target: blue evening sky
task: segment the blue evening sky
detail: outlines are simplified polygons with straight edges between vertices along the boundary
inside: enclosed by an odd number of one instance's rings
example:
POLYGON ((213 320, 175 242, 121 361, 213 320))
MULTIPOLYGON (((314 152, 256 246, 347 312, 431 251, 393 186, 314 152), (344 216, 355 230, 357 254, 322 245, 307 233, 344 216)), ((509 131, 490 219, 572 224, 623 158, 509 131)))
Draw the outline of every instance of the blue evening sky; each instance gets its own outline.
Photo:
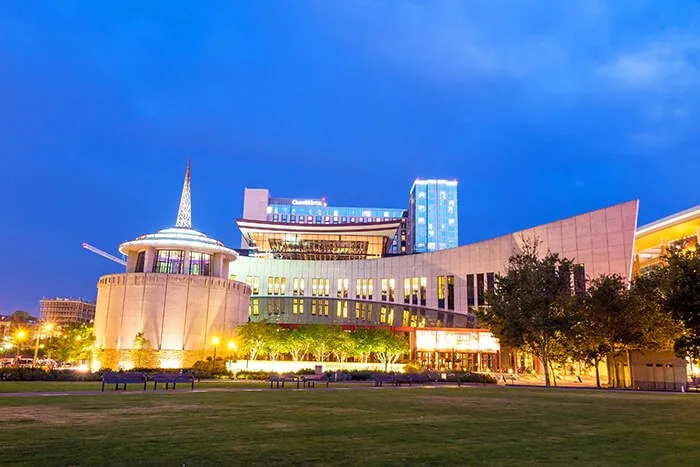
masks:
POLYGON ((186 160, 192 157, 194 226, 236 248, 240 241, 233 220, 242 214, 243 187, 268 187, 275 196, 326 197, 331 204, 404 207, 414 178, 442 177, 459 179, 460 243, 473 242, 635 198, 641 199, 640 225, 699 203, 700 85, 700 6, 696 0, 562 0, 320 1, 22 1, 0 0, 0 232, 0 314, 22 308, 36 314, 41 296, 78 296, 95 299, 97 277, 122 268, 81 248, 83 240, 116 254, 118 243, 174 224, 186 160))

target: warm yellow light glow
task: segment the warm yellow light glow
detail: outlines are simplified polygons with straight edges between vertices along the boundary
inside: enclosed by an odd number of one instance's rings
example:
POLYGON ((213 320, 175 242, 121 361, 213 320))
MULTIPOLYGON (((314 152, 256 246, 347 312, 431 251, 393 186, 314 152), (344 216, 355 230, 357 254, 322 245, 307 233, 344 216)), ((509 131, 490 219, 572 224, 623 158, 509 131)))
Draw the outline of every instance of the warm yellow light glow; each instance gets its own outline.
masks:
POLYGON ((213 337, 211 341, 213 345, 217 345, 221 342, 220 341, 219 337, 213 337))
POLYGON ((26 331, 22 330, 18 330, 16 334, 16 338, 19 340, 23 340, 26 336, 26 331))
POLYGON ((231 350, 236 350, 236 345, 234 341, 229 341, 228 344, 228 349, 231 350))
POLYGON ((75 369, 80 372, 88 372, 89 370, 89 368, 87 364, 82 364, 84 365, 80 365, 77 367, 75 369))
POLYGON ((44 329, 49 332, 52 330, 54 326, 53 323, 47 323, 44 325, 44 329))
POLYGON ((160 368, 182 368, 182 363, 181 359, 175 358, 164 358, 160 360, 160 368))
POLYGON ((5 342, 7 343, 4 343, 4 348, 10 350, 8 349, 12 348, 13 344, 9 342, 5 342))

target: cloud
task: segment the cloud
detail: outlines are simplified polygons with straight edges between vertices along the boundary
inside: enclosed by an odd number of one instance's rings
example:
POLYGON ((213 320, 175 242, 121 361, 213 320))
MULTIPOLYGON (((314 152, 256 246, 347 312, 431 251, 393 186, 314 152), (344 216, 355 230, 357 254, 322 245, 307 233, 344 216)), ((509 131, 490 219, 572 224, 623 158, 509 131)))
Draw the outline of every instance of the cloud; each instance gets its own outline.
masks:
POLYGON ((689 87, 700 87, 700 64, 697 58, 700 54, 700 38, 673 38, 667 39, 663 42, 657 42, 630 53, 621 53, 612 60, 600 67, 600 73, 615 85, 632 89, 647 88, 656 88, 661 91, 671 91, 685 89, 689 87))

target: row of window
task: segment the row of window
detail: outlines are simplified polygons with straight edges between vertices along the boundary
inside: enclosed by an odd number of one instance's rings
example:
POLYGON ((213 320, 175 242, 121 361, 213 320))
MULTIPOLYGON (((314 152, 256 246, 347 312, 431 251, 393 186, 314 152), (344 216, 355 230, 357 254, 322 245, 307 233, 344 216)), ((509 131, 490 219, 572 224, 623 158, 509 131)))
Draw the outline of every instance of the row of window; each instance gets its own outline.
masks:
POLYGON ((328 216, 319 216, 289 215, 289 217, 285 214, 273 214, 271 219, 273 222, 290 223, 304 223, 327 224, 363 223, 368 222, 378 222, 394 220, 396 218, 388 217, 372 217, 368 216, 364 217, 328 216))
MULTIPOLYGON (((185 255, 183 250, 157 250, 151 272, 165 274, 183 274, 207 276, 211 276, 212 271, 211 266, 211 254, 196 252, 190 252, 189 257, 189 264, 187 270, 185 270, 185 255)), ((138 252, 135 268, 135 272, 139 273, 144 272, 145 266, 145 251, 138 252)))
MULTIPOLYGON (((292 303, 292 315, 304 314, 306 299, 310 302, 310 314, 314 316, 329 316, 331 307, 329 299, 313 299, 293 298, 292 303)), ((425 327, 426 323, 425 313, 403 308, 402 327, 425 327)), ((372 313, 373 307, 371 303, 354 302, 354 318, 357 320, 372 321, 372 313)), ((393 306, 381 305, 379 312, 379 323, 394 326, 395 310, 393 306)), ((284 302, 276 300, 266 300, 266 314, 271 315, 285 314, 284 302)), ((341 300, 335 303, 335 317, 339 318, 348 319, 349 315, 349 301, 341 300)), ((252 298, 248 315, 260 316, 260 302, 258 298, 252 298)), ((442 318, 438 316, 438 323, 442 323, 442 318)))

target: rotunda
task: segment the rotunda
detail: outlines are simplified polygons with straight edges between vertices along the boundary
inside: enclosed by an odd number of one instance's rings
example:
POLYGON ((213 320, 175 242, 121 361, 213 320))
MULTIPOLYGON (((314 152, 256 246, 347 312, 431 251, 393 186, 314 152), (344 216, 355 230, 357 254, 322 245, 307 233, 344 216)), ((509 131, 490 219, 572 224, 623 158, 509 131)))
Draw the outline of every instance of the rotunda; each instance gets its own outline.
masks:
POLYGON ((238 254, 221 242, 191 228, 191 203, 190 164, 188 163, 175 227, 163 229, 153 234, 147 234, 121 244, 118 250, 127 257, 126 273, 105 275, 99 279, 95 319, 95 332, 99 363, 103 368, 153 367, 188 367, 198 360, 203 360, 213 352, 215 343, 229 339, 236 327, 248 321, 248 313, 251 290, 245 283, 227 279, 229 264, 237 259, 238 254))

